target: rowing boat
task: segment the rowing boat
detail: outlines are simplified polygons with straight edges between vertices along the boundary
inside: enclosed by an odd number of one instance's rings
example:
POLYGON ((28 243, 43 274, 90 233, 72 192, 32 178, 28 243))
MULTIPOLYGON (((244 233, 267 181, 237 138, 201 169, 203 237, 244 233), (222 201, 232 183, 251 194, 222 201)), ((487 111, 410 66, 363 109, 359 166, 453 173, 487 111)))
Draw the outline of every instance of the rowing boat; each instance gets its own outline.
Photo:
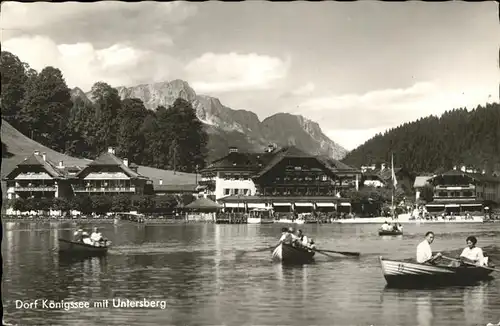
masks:
POLYGON ((272 253, 272 257, 273 261, 278 261, 287 264, 301 264, 308 263, 312 262, 315 252, 306 249, 300 248, 287 244, 282 243, 274 249, 272 253))
POLYGON ((98 256, 107 254, 108 249, 110 245, 102 246, 97 246, 86 244, 82 242, 77 242, 71 241, 64 239, 59 238, 59 253, 62 254, 80 255, 91 256, 98 256))
POLYGON ((384 277, 389 287, 409 288, 432 287, 459 285, 473 285, 480 281, 488 279, 493 270, 481 267, 468 265, 464 266, 431 265, 427 264, 422 264, 414 262, 390 260, 380 257, 380 261, 384 277))
POLYGON ((388 236, 399 235, 403 235, 403 231, 399 230, 382 230, 380 228, 378 232, 379 236, 388 236))

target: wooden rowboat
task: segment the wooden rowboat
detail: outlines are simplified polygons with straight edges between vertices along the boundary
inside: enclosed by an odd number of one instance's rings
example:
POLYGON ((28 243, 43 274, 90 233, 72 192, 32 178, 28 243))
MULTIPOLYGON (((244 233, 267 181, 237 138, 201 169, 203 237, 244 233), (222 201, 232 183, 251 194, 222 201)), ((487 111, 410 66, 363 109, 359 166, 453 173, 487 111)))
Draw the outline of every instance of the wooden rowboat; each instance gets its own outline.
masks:
POLYGON ((282 243, 275 248, 272 253, 272 257, 273 261, 278 261, 287 264, 301 264, 308 263, 312 262, 315 252, 306 249, 295 247, 291 245, 282 243))
POLYGON ((390 230, 390 231, 378 229, 380 230, 378 232, 379 236, 392 236, 403 235, 403 231, 399 230, 390 230))
POLYGON ((457 267, 442 265, 436 265, 422 264, 414 262, 390 260, 380 257, 380 261, 384 277, 389 287, 410 288, 433 287, 457 285, 472 285, 489 278, 493 270, 488 268, 473 266, 461 266, 457 267))
POLYGON ((82 242, 78 242, 70 241, 65 239, 59 238, 59 254, 68 254, 82 256, 80 255, 87 256, 98 256, 107 254, 109 246, 108 245, 104 246, 97 246, 86 244, 82 242))

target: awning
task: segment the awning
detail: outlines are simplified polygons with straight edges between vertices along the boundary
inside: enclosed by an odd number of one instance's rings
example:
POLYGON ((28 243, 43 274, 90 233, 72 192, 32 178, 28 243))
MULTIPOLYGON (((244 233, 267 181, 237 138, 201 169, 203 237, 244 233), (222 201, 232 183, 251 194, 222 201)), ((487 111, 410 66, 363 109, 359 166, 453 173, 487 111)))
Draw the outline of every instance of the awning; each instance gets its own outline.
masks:
POLYGON ((248 208, 266 208, 266 204, 264 203, 248 203, 248 208))
POLYGON ((245 206, 246 205, 242 202, 243 203, 225 203, 224 205, 225 207, 234 208, 244 208, 245 206))
POLYGON ((461 205, 455 204, 446 204, 445 207, 458 207, 461 205))
POLYGON ((333 203, 316 203, 316 206, 319 207, 335 207, 335 204, 333 203))
POLYGON ((351 206, 351 203, 340 203, 341 206, 351 206))
POLYGON ((446 205, 442 204, 427 204, 426 207, 443 207, 446 205))
POLYGON ((121 172, 111 173, 113 172, 104 172, 102 173, 90 173, 83 179, 86 180, 130 180, 130 176, 129 178, 125 173, 121 172))
POLYGON ((461 206, 482 206, 482 204, 461 204, 461 206))
POLYGON ((302 207, 311 207, 314 205, 311 203, 295 203, 295 206, 302 207))
POLYGON ((274 206, 291 206, 291 203, 273 203, 274 206))

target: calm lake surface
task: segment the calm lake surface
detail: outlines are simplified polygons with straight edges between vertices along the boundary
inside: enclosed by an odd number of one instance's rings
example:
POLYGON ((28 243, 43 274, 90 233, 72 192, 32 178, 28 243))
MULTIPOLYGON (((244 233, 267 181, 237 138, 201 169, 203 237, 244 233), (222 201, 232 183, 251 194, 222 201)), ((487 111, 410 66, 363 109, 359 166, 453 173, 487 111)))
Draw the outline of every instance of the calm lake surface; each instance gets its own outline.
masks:
POLYGON ((483 325, 500 322, 500 273, 493 273, 496 278, 476 286, 426 290, 405 290, 387 289, 378 260, 379 255, 399 259, 414 257, 416 246, 429 229, 437 234, 432 246, 434 251, 449 251, 464 247, 466 236, 475 235, 492 259, 500 266, 500 224, 437 224, 405 225, 405 235, 401 237, 378 237, 376 224, 352 225, 325 224, 299 226, 307 235, 314 238, 319 248, 362 252, 361 258, 332 258, 317 254, 315 264, 293 267, 285 267, 270 261, 270 251, 241 254, 241 250, 259 249, 276 243, 282 225, 224 225, 202 224, 162 225, 101 225, 103 232, 114 244, 106 257, 82 260, 74 262, 60 261, 56 248, 58 237, 70 237, 76 224, 6 222, 3 226, 2 254, 3 258, 3 302, 6 321, 20 325, 299 325, 483 325), (15 300, 32 301, 36 299, 94 302, 100 300, 110 300, 109 308, 71 309, 16 309, 15 300), (166 300, 167 308, 111 308, 112 298, 136 300, 166 300))

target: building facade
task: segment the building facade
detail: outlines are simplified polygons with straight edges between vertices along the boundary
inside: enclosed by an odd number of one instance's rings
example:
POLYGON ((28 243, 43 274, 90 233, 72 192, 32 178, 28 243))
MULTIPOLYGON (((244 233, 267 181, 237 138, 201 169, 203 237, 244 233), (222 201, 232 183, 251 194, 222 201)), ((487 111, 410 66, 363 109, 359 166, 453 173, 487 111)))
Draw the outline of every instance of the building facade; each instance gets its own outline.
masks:
POLYGON ((62 161, 56 164, 48 159, 46 153, 35 152, 18 164, 16 168, 9 173, 4 179, 7 185, 7 199, 24 198, 50 198, 67 197, 72 195, 72 191, 70 183, 67 178, 69 174, 62 161))
POLYGON ((88 195, 119 194, 144 194, 144 192, 148 179, 138 173, 129 166, 128 159, 119 159, 115 154, 114 148, 110 147, 107 152, 103 153, 72 178, 71 179, 71 184, 73 191, 76 196, 84 194, 88 195))
POLYGON ((489 202, 495 204, 500 204, 500 178, 473 171, 468 172, 464 169, 459 170, 454 169, 444 173, 434 176, 427 181, 433 187, 434 191, 433 201, 425 206, 429 212, 436 211, 441 211, 447 213, 461 214, 465 212, 474 211, 482 211, 485 203, 489 202))
POLYGON ((215 195, 216 200, 233 211, 243 211, 256 208, 265 209, 272 209, 278 212, 295 212, 300 211, 309 212, 315 210, 319 207, 329 207, 334 208, 340 205, 348 207, 348 200, 341 198, 340 194, 342 190, 358 187, 361 173, 337 161, 321 157, 309 155, 292 146, 279 149, 271 145, 264 153, 246 153, 240 152, 235 148, 230 148, 228 155, 215 161, 202 171, 200 185, 206 195, 215 195))

